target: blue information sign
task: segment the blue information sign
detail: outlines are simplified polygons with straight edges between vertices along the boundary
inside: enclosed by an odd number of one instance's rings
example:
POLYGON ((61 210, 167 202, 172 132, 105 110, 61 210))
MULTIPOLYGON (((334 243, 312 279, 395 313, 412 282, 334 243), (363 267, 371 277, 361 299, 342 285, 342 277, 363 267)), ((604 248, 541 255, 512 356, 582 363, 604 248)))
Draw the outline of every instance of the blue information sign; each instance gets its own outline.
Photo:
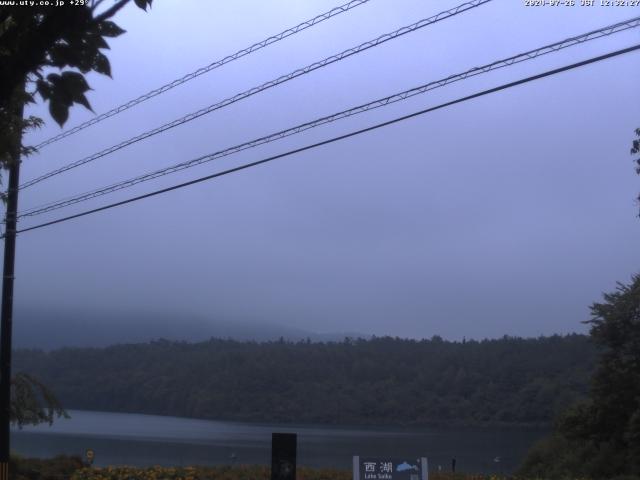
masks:
POLYGON ((353 459, 353 480, 428 480, 428 467, 426 458, 402 458, 398 457, 394 458, 364 457, 355 456, 353 459))

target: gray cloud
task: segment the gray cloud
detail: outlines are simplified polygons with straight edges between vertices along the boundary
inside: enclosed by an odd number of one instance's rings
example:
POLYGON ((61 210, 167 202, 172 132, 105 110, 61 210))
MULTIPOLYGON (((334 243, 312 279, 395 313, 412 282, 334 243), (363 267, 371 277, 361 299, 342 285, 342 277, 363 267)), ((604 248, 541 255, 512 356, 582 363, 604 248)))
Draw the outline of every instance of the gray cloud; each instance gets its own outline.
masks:
MULTIPOLYGON (((19 236, 16 297, 20 304, 108 309, 112 307, 164 311, 188 311, 211 318, 273 322, 319 332, 338 330, 420 337, 440 334, 449 338, 530 335, 583 331, 589 304, 639 269, 636 181, 628 152, 634 127, 639 127, 638 54, 630 55, 486 97, 277 162, 131 205, 19 236)), ((299 79, 29 189, 22 194, 21 205, 27 207, 86 190, 206 153, 475 66, 636 15, 634 8, 525 8, 520 1, 493 3, 299 79)), ((128 33, 113 42, 110 54, 115 79, 92 77, 92 102, 97 113, 333 6, 330 1, 284 2, 158 2, 147 15, 130 7, 119 20, 128 33)), ((368 5, 201 78, 126 113, 54 145, 24 163, 25 180, 308 63, 457 3, 374 0, 368 5)), ((399 104, 119 193, 108 199, 124 198, 335 135, 533 73, 569 63, 637 42, 638 32, 633 31, 441 89, 399 104)), ((42 107, 36 108, 48 125, 32 135, 34 143, 60 131, 42 107)), ((73 110, 69 127, 91 117, 89 111, 73 110)), ((68 212, 106 203, 107 197, 68 212)))

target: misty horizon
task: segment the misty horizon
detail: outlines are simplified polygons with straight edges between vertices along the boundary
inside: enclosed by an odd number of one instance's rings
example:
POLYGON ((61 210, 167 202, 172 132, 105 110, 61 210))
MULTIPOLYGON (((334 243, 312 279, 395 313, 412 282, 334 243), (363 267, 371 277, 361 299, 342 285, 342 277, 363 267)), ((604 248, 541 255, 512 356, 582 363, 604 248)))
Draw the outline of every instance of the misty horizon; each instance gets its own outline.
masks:
MULTIPOLYGON (((345 331, 418 338, 436 335, 451 339, 586 333, 590 305, 640 268, 638 207, 634 202, 638 189, 629 152, 640 96, 635 84, 638 54, 631 54, 484 97, 377 131, 216 180, 44 229, 20 234, 17 247, 15 296, 17 304, 100 311, 116 307, 123 311, 182 312, 223 321, 265 322, 321 333, 345 331)), ((25 190, 19 204, 24 209, 191 158, 501 58, 626 19, 631 9, 526 9, 516 2, 492 2, 302 77, 25 190)), ((126 8, 117 20, 128 33, 109 42, 113 79, 91 73, 89 99, 97 114, 335 5, 325 0, 292 5, 255 2, 230 6, 158 2, 149 13, 126 8), (164 33, 178 28, 177 39, 164 33)), ((24 181, 202 107, 324 57, 458 4, 451 1, 433 4, 410 0, 402 4, 373 2, 190 82, 142 105, 49 146, 23 162, 24 181)), ((314 142, 510 81, 629 45, 638 35, 632 30, 468 80, 253 150, 176 174, 108 197, 115 201, 314 142)), ((43 129, 28 133, 27 144, 36 143, 61 132, 41 103, 27 110, 47 120, 43 129)), ((95 115, 79 107, 72 109, 65 130, 95 115)), ((59 217, 55 212, 23 222, 22 227, 59 217)), ((64 210, 65 214, 81 211, 85 204, 64 210)), ((108 200, 95 200, 88 207, 100 206, 108 200)))

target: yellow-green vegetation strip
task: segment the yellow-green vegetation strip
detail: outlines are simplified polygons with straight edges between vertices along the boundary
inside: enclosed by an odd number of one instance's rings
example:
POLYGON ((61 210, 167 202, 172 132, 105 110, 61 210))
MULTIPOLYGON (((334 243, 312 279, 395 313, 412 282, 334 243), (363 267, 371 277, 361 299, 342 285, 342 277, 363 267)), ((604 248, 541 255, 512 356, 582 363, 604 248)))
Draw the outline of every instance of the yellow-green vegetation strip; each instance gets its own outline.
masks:
MULTIPOLYGON (((11 459, 10 472, 10 480, 270 480, 270 466, 248 466, 240 465, 230 466, 150 467, 145 468, 128 466, 84 467, 80 457, 63 455, 48 459, 32 459, 13 455, 11 459)), ((327 469, 315 469, 304 467, 297 467, 297 480, 352 480, 352 474, 350 470, 327 469)), ((452 473, 434 472, 429 475, 430 480, 546 480, 540 478, 452 473)))
MULTIPOLYGON (((156 467, 142 468, 124 466, 120 467, 102 467, 85 468, 75 472, 70 480, 213 480, 270 480, 270 468, 266 466, 230 466, 208 467, 156 467)), ((327 469, 317 470, 302 467, 297 469, 297 480, 351 480, 351 472, 342 470, 327 469)))
MULTIPOLYGON (((75 472, 70 480, 270 480, 270 466, 229 466, 207 467, 156 467, 143 468, 121 466, 117 467, 102 467, 84 468, 75 472)), ((314 469, 302 467, 297 468, 297 480, 352 480, 352 471, 332 469, 314 469)), ((506 477, 480 475, 436 473, 430 475, 430 480, 506 480, 506 477)), ((515 477, 509 477, 510 480, 515 480, 515 477)))

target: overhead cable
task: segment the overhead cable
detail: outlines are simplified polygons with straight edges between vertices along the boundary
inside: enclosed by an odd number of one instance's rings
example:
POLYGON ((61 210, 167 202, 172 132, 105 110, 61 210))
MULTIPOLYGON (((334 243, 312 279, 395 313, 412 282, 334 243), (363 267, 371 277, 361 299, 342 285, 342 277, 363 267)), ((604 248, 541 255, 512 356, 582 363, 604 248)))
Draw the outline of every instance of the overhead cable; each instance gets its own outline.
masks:
POLYGON ((591 64, 635 51, 640 50, 640 43, 630 47, 618 50, 579 62, 531 76, 451 101, 368 127, 276 155, 236 167, 148 193, 110 204, 18 230, 17 233, 22 233, 69 221, 78 218, 103 211, 158 195, 220 177, 289 156, 333 143, 419 116, 441 109, 510 88, 591 64))
POLYGON ((25 189, 42 181, 115 152, 140 141, 201 117, 222 108, 261 92, 344 59, 402 36, 482 5, 493 0, 472 0, 456 7, 388 33, 366 42, 289 73, 216 103, 203 108, 197 111, 131 138, 94 154, 76 161, 44 174, 21 185, 19 189, 25 189))
POLYGON ((304 22, 229 55, 224 57, 155 89, 97 116, 70 129, 54 136, 35 146, 40 149, 51 144, 125 111, 143 102, 168 91, 191 80, 220 67, 300 32, 368 2, 371 0, 352 0, 304 22))
POLYGON ((167 175, 290 136, 297 134, 316 127, 404 100, 465 79, 526 61, 573 46, 634 28, 640 27, 640 16, 611 25, 522 53, 434 81, 361 105, 255 139, 212 153, 90 191, 20 212, 18 218, 32 217, 85 201, 167 175))

